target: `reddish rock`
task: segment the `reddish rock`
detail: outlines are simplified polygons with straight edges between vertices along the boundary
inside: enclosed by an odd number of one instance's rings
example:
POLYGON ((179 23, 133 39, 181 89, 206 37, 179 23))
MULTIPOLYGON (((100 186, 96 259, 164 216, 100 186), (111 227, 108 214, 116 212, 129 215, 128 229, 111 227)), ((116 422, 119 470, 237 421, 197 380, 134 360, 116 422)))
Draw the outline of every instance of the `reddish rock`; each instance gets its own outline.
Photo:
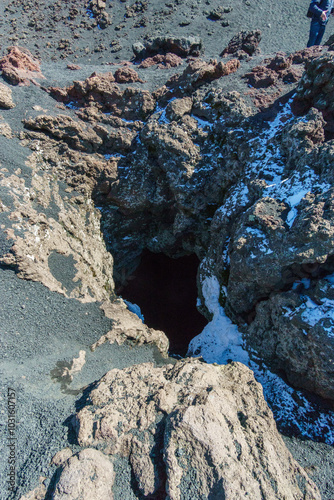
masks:
POLYGON ((122 67, 124 68, 120 68, 114 73, 115 81, 118 83, 130 83, 137 82, 144 83, 144 82, 139 76, 137 72, 133 69, 129 67, 122 67))
POLYGON ((278 79, 278 75, 275 71, 264 66, 255 66, 251 72, 246 74, 245 76, 249 85, 255 88, 266 88, 276 84, 278 79))
POLYGON ((288 56, 284 52, 279 52, 272 58, 265 59, 261 65, 255 67, 248 73, 244 75, 248 80, 249 85, 255 88, 267 88, 282 81, 285 83, 293 83, 298 82, 302 75, 303 71, 303 66, 300 64, 309 57, 311 57, 312 51, 307 54, 302 54, 303 50, 298 53, 288 56), (295 61, 299 61, 299 63, 292 64, 295 61))
POLYGON ((306 48, 296 52, 292 55, 292 60, 293 64, 304 64, 310 61, 315 58, 320 56, 323 50, 323 46, 311 46, 313 47, 306 48))
POLYGON ((171 88, 176 87, 182 88, 185 90, 189 90, 194 89, 202 85, 234 72, 239 68, 240 64, 239 60, 233 59, 225 63, 214 60, 207 62, 200 60, 192 60, 181 75, 175 75, 167 82, 167 86, 171 88))
POLYGON ((38 60, 34 59, 31 53, 26 49, 19 47, 9 47, 7 55, 0 59, 0 69, 5 79, 14 85, 29 85, 30 82, 37 83, 33 80, 37 78, 44 78, 40 70, 40 64, 38 60))
POLYGON ((265 89, 252 89, 244 95, 250 96, 255 106, 261 110, 261 111, 267 108, 271 105, 280 97, 281 93, 281 88, 277 88, 275 91, 271 91, 272 89, 269 90, 265 89))
POLYGON ((67 69, 74 70, 72 71, 79 70, 82 68, 80 66, 72 63, 68 63, 70 64, 67 64, 67 69))
POLYGON ((94 73, 84 81, 74 81, 72 86, 65 88, 52 87, 48 90, 54 98, 66 104, 74 106, 78 108, 94 108, 105 113, 110 113, 115 116, 120 116, 127 120, 140 120, 144 119, 154 110, 156 101, 153 96, 149 91, 128 87, 121 89, 115 82, 115 78, 111 72, 103 74, 94 73))
POLYGON ((152 57, 149 57, 143 60, 139 67, 142 68, 147 68, 157 64, 159 68, 167 68, 176 67, 182 64, 182 58, 172 53, 168 53, 165 55, 159 54, 152 57))

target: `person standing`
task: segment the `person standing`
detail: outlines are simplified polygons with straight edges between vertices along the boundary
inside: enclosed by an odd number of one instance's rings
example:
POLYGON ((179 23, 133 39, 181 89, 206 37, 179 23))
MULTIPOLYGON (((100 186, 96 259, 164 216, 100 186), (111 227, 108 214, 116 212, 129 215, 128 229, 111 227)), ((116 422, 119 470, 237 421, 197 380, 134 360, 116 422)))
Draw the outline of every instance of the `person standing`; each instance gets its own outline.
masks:
POLYGON ((312 0, 310 6, 309 10, 312 12, 312 16, 310 30, 309 39, 307 45, 308 48, 315 45, 320 45, 326 28, 327 23, 333 7, 334 0, 312 0))

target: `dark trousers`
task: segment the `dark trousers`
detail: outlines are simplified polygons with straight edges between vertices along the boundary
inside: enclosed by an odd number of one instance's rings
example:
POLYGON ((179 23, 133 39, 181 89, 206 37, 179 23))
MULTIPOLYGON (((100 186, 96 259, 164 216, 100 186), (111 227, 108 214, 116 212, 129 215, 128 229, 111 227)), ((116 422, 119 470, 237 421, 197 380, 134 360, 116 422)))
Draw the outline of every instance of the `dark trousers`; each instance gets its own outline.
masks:
POLYGON ((313 18, 311 22, 309 38, 307 45, 307 47, 310 47, 316 45, 320 45, 326 28, 326 24, 322 24, 315 18, 313 18))

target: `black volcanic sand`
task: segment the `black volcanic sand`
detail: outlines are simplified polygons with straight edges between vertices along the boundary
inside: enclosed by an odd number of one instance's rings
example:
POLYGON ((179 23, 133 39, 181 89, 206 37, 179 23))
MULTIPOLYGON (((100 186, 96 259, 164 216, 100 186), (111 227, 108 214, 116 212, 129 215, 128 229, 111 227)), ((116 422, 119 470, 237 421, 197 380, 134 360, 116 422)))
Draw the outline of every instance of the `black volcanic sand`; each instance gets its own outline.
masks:
MULTIPOLYGON (((282 0, 278 2, 268 2, 264 0, 235 0, 223 4, 217 0, 170 0, 162 3, 157 0, 150 0, 141 3, 146 4, 147 8, 131 17, 126 17, 126 8, 134 4, 134 1, 107 0, 107 11, 113 22, 105 29, 100 29, 95 20, 90 18, 86 10, 89 1, 76 2, 77 0, 58 1, 42 0, 2 0, 0 7, 0 36, 1 54, 8 45, 22 45, 44 60, 55 61, 63 59, 81 64, 100 64, 130 59, 133 55, 132 44, 137 41, 141 41, 147 36, 171 35, 176 36, 200 36, 204 43, 204 54, 206 58, 218 57, 229 41, 238 31, 245 30, 260 29, 263 35, 261 45, 262 53, 267 54, 281 50, 286 51, 295 51, 305 47, 308 39, 309 19, 305 16, 309 4, 303 0, 282 0), (231 12, 224 14, 222 19, 215 21, 210 20, 210 12, 221 6, 232 6, 231 12), (229 25, 224 27, 221 23, 229 25)), ((334 23, 332 19, 326 31, 325 39, 334 32, 334 23)))
MULTIPOLYGON (((0 497, 7 500, 6 482, 8 449, 6 445, 7 388, 14 387, 17 399, 17 464, 19 489, 13 498, 18 498, 36 486, 40 475, 50 476, 54 471, 48 467, 52 455, 66 446, 77 449, 68 433, 67 420, 74 411, 83 388, 98 379, 111 368, 119 368, 146 361, 163 362, 155 349, 147 347, 135 348, 105 344, 92 353, 88 347, 110 329, 110 320, 104 317, 97 303, 83 304, 50 291, 41 284, 20 280, 12 269, 0 268, 0 340, 1 375, 0 424, 1 428, 0 497), (57 382, 56 372, 78 355, 80 350, 86 350, 86 364, 70 385, 57 382)), ((112 24, 102 31, 86 12, 87 1, 3 0, 0 4, 0 56, 6 55, 6 46, 17 45, 25 47, 42 60, 41 68, 46 80, 41 80, 40 84, 63 86, 87 77, 94 72, 114 71, 118 66, 108 66, 133 58, 132 43, 143 40, 146 35, 200 36, 203 40, 205 58, 217 58, 232 37, 240 30, 261 29, 263 37, 260 44, 261 54, 248 62, 243 61, 238 73, 220 80, 213 85, 244 91, 248 88, 244 81, 236 78, 258 63, 266 56, 280 50, 291 52, 305 48, 308 36, 309 21, 305 16, 308 4, 303 0, 272 2, 261 0, 235 0, 229 4, 234 8, 223 19, 230 24, 224 28, 221 21, 208 20, 209 12, 222 4, 217 1, 195 1, 180 0, 163 3, 153 0, 147 1, 147 10, 133 17, 124 17, 126 10, 133 2, 107 1, 107 11, 113 18, 112 24), (65 68, 69 62, 80 64, 82 68, 76 72, 65 68)), ((286 445, 320 488, 323 500, 334 499, 333 447, 319 443, 286 438, 286 445)), ((12 87, 16 108, 0 113, 16 135, 22 130, 21 119, 36 116, 41 113, 32 109, 37 103, 50 114, 56 114, 55 103, 39 86, 12 87)), ((28 187, 32 171, 24 163, 30 151, 20 146, 18 139, 7 139, 0 136, 0 163, 13 173, 19 167, 28 187)), ((152 90, 159 87, 174 73, 183 69, 161 70, 154 67, 138 71, 145 84, 134 84, 152 90)), ((130 474, 125 464, 119 463, 115 490, 116 500, 128 500, 134 497, 129 488, 130 474)), ((5 254, 12 245, 0 230, 0 254, 5 254)), ((334 32, 334 19, 330 19, 324 41, 334 32)), ((6 214, 0 213, 0 224, 9 227, 11 223, 6 214)), ((68 273, 57 277, 65 283, 71 273, 71 262, 67 261, 68 273)), ((8 207, 11 201, 3 188, 0 198, 8 207)), ((75 117, 73 109, 60 112, 75 117)), ((59 266, 51 259, 50 266, 59 271, 59 266)))
POLYGON ((17 428, 16 433, 17 483, 19 487, 14 498, 18 498, 36 486, 39 476, 51 477, 55 469, 48 466, 54 453, 69 445, 73 450, 80 449, 73 442, 69 433, 67 420, 75 411, 75 404, 80 398, 83 388, 102 377, 111 368, 122 368, 144 362, 152 361, 158 364, 165 363, 155 348, 144 346, 135 348, 105 344, 92 353, 88 347, 111 328, 111 321, 105 318, 97 303, 83 304, 73 299, 67 299, 59 294, 49 290, 41 284, 18 279, 12 270, 0 268, 0 283, 1 379, 1 431, 0 491, 2 500, 8 499, 6 483, 8 450, 7 445, 7 388, 13 388, 16 393, 17 428), (61 367, 66 367, 73 358, 78 356, 80 350, 86 350, 86 363, 81 372, 75 375, 72 384, 60 383, 57 373, 61 367))

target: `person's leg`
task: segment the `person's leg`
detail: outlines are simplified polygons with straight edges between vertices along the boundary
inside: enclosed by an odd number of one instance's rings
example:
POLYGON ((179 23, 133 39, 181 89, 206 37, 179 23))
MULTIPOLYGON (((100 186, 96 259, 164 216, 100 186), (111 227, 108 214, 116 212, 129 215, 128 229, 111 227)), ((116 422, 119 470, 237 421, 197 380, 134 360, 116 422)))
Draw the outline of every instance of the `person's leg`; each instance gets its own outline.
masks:
POLYGON ((322 39, 325 31, 326 25, 320 25, 320 27, 315 41, 315 45, 321 45, 322 39))
POLYGON ((307 47, 310 47, 316 45, 316 41, 318 36, 319 31, 321 27, 321 26, 317 19, 313 18, 311 21, 309 39, 307 45, 307 47))

